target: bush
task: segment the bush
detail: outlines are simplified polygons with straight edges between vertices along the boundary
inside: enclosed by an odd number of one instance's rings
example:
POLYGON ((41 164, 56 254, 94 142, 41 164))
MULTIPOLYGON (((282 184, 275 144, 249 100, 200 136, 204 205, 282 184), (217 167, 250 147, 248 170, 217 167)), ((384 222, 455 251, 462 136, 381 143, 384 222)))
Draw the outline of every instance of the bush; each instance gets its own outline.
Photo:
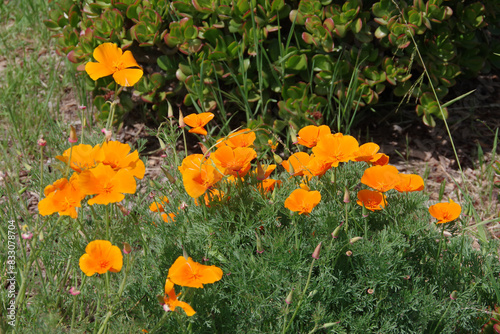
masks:
MULTIPOLYGON (((416 111, 427 125, 435 125, 435 117, 442 118, 429 82, 422 77, 426 68, 438 98, 443 99, 459 77, 471 77, 500 64, 494 53, 500 51, 497 42, 500 8, 496 1, 484 1, 465 4, 461 1, 424 0, 406 1, 324 1, 306 0, 286 2, 282 0, 237 1, 183 0, 172 2, 157 0, 139 2, 130 0, 115 1, 105 0, 99 2, 59 0, 54 2, 46 25, 58 34, 60 49, 73 62, 80 64, 90 59, 93 49, 100 43, 109 41, 133 50, 148 73, 134 91, 149 107, 163 115, 167 113, 166 101, 195 108, 200 111, 213 111, 217 109, 223 114, 222 118, 244 110, 244 120, 259 119, 280 131, 289 124, 296 129, 309 124, 329 124, 344 132, 348 131, 357 108, 391 100, 391 94, 381 95, 386 89, 398 96, 411 95, 420 99, 416 111)), ((106 100, 115 89, 110 80, 101 80, 95 84, 87 82, 94 91, 94 105, 105 114, 109 109, 106 100)), ((121 110, 130 110, 136 103, 122 94, 121 110)))

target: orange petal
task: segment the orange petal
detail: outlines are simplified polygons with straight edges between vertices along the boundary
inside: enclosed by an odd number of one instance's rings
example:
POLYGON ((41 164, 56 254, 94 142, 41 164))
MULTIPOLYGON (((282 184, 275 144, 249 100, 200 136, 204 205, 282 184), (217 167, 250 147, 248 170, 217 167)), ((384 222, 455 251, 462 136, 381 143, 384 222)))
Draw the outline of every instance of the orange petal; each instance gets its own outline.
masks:
POLYGON ((124 68, 128 68, 135 67, 141 68, 141 67, 137 62, 130 51, 125 51, 118 61, 122 64, 124 68))
POLYGON ((103 43, 94 49, 93 56, 96 61, 109 67, 109 68, 113 68, 115 63, 119 60, 123 53, 121 48, 120 48, 114 43, 103 43))
POLYGON ((208 134, 205 128, 201 126, 202 127, 195 127, 190 129, 189 131, 190 133, 194 133, 206 136, 208 134))
POLYGON ((122 86, 129 87, 134 85, 140 80, 143 75, 143 70, 141 69, 124 69, 119 71, 118 71, 113 74, 113 77, 116 82, 117 83, 122 86))
POLYGON ((113 69, 109 67, 105 64, 93 62, 88 62, 85 66, 85 70, 87 73, 93 80, 97 80, 103 77, 109 76, 109 75, 113 74, 113 69))

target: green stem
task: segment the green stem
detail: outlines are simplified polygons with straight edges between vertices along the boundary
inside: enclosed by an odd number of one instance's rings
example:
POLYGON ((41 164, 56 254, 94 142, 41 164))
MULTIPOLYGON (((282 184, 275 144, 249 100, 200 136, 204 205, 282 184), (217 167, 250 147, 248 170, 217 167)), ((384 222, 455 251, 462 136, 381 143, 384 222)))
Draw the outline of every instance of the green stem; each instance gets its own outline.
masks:
POLYGON ((42 198, 43 192, 43 157, 43 146, 40 146, 40 198, 42 198))
POLYGON ((304 299, 305 294, 309 285, 312 273, 312 270, 316 259, 314 257, 309 271, 309 272, 306 284, 303 290, 296 308, 290 320, 284 329, 283 332, 284 334, 288 330, 292 323, 304 299))
POLYGON ((108 311, 106 317, 99 330, 98 334, 99 334, 103 333, 112 314, 112 312, 110 311, 108 311))
POLYGON ((105 210, 105 222, 106 236, 106 240, 112 241, 110 239, 110 234, 109 227, 110 223, 109 210, 109 205, 106 205, 105 210))
POLYGON ((451 299, 449 304, 448 305, 447 309, 445 311, 442 315, 437 324, 433 332, 433 334, 435 333, 439 326, 441 322, 442 321, 449 310, 449 307, 450 309, 452 302, 453 304, 453 299, 451 299))
POLYGON ((436 277, 438 273, 438 268, 439 260, 442 248, 442 247, 444 240, 444 225, 442 228, 441 234, 441 238, 439 243, 438 252, 436 258, 435 269, 436 277))

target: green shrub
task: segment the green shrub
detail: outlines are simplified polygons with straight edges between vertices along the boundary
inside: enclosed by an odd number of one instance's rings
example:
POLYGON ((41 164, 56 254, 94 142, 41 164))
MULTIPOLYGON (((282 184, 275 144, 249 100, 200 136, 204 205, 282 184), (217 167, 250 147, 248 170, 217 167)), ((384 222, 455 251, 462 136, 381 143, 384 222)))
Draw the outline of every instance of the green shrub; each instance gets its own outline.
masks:
MULTIPOLYGON (((130 48, 149 74, 135 87, 134 95, 139 95, 148 108, 166 114, 166 100, 205 111, 219 110, 224 113, 244 112, 246 121, 260 119, 279 130, 289 125, 296 128, 311 124, 334 124, 338 131, 348 131, 357 108, 391 100, 391 91, 397 96, 411 95, 418 98, 417 113, 427 125, 435 125, 435 117, 442 118, 429 82, 421 79, 426 67, 438 98, 444 98, 459 76, 473 76, 500 64, 494 53, 500 51, 496 41, 499 31, 500 4, 492 0, 469 3, 457 0, 371 1, 351 0, 347 1, 315 0, 288 1, 278 0, 229 1, 195 0, 166 1, 162 0, 141 1, 125 0, 80 1, 56 0, 45 24, 57 33, 61 50, 71 61, 80 64, 91 59, 92 52, 99 43, 111 41, 123 48, 130 48)), ((114 90, 111 80, 101 80, 96 83, 87 82, 94 91, 94 104, 100 111, 107 112, 106 94, 114 90)), ((133 99, 122 96, 122 111, 134 107, 133 99)))

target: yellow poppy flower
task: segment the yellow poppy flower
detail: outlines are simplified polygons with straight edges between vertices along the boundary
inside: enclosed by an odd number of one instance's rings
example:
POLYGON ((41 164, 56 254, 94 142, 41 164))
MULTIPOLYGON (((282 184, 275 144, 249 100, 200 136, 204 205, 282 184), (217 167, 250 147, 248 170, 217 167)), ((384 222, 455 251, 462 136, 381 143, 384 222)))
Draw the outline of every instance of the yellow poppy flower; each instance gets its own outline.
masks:
POLYGON ((98 62, 89 62, 85 65, 85 69, 88 75, 94 80, 111 75, 113 75, 115 82, 122 86, 132 86, 140 80, 143 74, 143 70, 138 64, 129 50, 124 52, 115 43, 103 43, 96 48, 93 53, 93 57, 98 62))

